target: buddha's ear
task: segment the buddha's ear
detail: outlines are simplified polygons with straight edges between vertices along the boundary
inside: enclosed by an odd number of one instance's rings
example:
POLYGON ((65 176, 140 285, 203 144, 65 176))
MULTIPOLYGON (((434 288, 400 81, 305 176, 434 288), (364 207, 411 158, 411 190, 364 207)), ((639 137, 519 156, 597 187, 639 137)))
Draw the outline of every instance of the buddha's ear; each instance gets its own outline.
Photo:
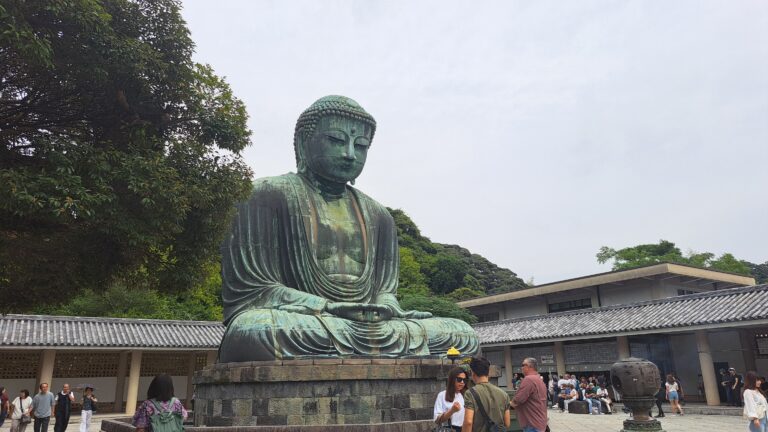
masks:
POLYGON ((304 173, 307 171, 306 150, 306 144, 308 140, 306 134, 301 131, 297 135, 296 149, 297 167, 297 173, 304 173))

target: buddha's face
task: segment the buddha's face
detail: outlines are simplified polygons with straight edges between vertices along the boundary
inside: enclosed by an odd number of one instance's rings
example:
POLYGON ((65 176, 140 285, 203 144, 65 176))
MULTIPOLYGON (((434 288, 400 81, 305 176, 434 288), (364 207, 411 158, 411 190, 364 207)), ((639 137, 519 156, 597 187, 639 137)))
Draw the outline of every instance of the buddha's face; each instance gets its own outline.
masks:
POLYGON ((313 174, 321 179, 337 183, 346 183, 358 177, 362 171, 366 161, 368 151, 371 141, 372 130, 371 126, 362 121, 332 114, 320 118, 312 135, 304 146, 304 156, 308 168, 313 174))

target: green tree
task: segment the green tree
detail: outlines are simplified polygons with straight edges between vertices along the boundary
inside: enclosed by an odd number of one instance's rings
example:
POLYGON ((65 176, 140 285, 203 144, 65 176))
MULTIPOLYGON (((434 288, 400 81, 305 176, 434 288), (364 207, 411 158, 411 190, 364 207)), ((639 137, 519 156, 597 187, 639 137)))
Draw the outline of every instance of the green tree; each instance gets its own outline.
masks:
POLYGON ((465 277, 467 272, 467 264, 457 257, 447 253, 439 252, 433 258, 425 269, 428 276, 429 286, 433 292, 441 294, 446 294, 462 286, 465 277))
POLYGON ((210 263, 205 266, 205 277, 201 283, 183 292, 177 293, 165 293, 144 285, 135 285, 122 279, 114 281, 107 289, 99 291, 86 290, 78 294, 62 305, 47 305, 39 306, 34 310, 36 313, 58 315, 160 319, 192 320, 221 321, 223 317, 222 311, 220 265, 216 263, 210 263))
POLYGON ((691 251, 684 255, 674 243, 661 239, 658 244, 642 244, 617 250, 604 246, 599 251, 596 256, 599 263, 613 262, 612 270, 623 270, 663 262, 669 262, 689 265, 721 271, 750 275, 752 270, 749 262, 736 259, 731 253, 725 253, 716 258, 715 254, 708 252, 699 253, 691 251))
POLYGON ((659 244, 642 244, 617 250, 604 246, 599 251, 597 255, 598 262, 602 264, 613 260, 613 270, 620 270, 638 267, 663 262, 675 262, 682 263, 687 261, 682 255, 680 249, 676 247, 674 243, 664 240, 660 240, 659 244))
POLYGON ((407 310, 417 310, 431 312, 434 316, 456 318, 471 324, 477 322, 477 318, 466 309, 460 307, 451 299, 441 296, 427 296, 416 295, 405 297, 400 300, 401 306, 407 310))
POLYGON ((4 0, 0 5, 0 292, 4 309, 26 310, 39 303, 55 303, 74 297, 79 290, 97 292, 114 281, 127 280, 131 291, 137 278, 148 283, 152 290, 176 292, 198 284, 205 278, 205 265, 216 253, 221 237, 227 228, 234 203, 244 198, 250 188, 250 173, 239 154, 250 143, 245 107, 210 67, 192 62, 193 45, 176 0, 4 0))
POLYGON ((475 298, 483 296, 484 292, 480 290, 467 287, 461 287, 449 293, 446 297, 454 301, 458 302, 475 298))
POLYGON ((746 265, 750 268, 750 272, 756 280, 756 283, 761 284, 768 283, 768 261, 762 264, 756 264, 749 262, 745 261, 746 265))
POLYGON ((416 259, 413 251, 405 247, 400 247, 400 267, 398 291, 398 297, 401 298, 405 295, 417 295, 428 296, 430 293, 428 286, 426 284, 426 277, 422 274, 420 265, 416 259))

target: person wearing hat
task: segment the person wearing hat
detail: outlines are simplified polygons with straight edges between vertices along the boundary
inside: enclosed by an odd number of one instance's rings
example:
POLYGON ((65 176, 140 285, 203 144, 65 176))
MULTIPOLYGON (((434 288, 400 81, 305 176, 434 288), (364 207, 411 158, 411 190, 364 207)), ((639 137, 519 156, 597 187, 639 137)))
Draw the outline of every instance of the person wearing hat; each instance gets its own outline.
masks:
POLYGON ((89 430, 91 419, 94 411, 96 411, 96 405, 97 399, 93 393, 93 387, 86 386, 84 390, 81 415, 80 432, 88 432, 89 430))

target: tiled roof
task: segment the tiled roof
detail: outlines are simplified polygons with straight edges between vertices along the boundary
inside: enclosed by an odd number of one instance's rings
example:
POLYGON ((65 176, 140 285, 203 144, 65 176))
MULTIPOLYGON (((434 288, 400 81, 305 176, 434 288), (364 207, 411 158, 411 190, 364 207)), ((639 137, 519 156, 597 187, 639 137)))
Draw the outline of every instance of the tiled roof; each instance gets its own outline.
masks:
POLYGON ((735 288, 630 304, 588 309, 477 324, 473 326, 478 335, 481 344, 517 343, 524 342, 543 342, 548 340, 617 334, 645 333, 679 328, 705 326, 719 327, 734 323, 768 319, 768 284, 755 286, 735 288))
POLYGON ((127 348, 176 349, 217 349, 224 333, 224 325, 219 322, 108 318, 50 316, 8 314, 0 317, 0 347, 60 347, 83 348, 127 348))

